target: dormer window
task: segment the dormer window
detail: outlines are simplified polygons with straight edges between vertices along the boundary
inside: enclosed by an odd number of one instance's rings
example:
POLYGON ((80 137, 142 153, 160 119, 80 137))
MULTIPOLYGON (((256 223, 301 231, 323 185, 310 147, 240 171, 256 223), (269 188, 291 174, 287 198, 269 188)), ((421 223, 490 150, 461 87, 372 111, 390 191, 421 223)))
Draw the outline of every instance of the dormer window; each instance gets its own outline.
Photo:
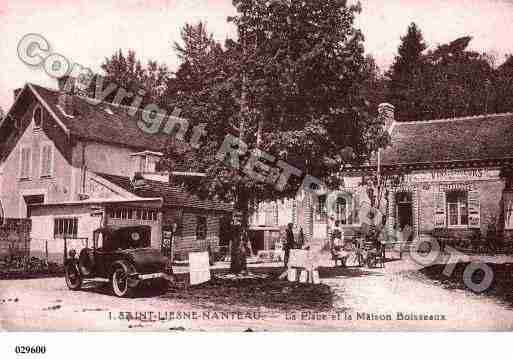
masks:
POLYGON ((33 113, 34 129, 39 129, 42 127, 43 121, 43 110, 39 106, 35 108, 33 113))
POLYGON ((131 154, 134 162, 134 172, 145 173, 152 173, 156 172, 156 166, 159 161, 163 155, 162 153, 158 152, 146 151, 131 154))

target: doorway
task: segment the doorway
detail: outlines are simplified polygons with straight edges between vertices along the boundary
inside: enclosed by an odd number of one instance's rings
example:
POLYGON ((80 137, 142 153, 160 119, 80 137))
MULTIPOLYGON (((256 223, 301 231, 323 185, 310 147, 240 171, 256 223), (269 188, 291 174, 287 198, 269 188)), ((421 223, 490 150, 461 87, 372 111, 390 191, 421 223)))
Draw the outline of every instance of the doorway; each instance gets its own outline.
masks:
POLYGON ((42 195, 31 195, 23 196, 24 202, 25 200, 26 210, 26 217, 29 218, 31 217, 31 210, 30 206, 36 204, 43 204, 44 202, 44 195, 40 194, 42 195))
POLYGON ((402 231, 406 226, 413 227, 413 209, 412 192, 400 192, 396 194, 395 202, 396 204, 396 214, 398 229, 402 231))
POLYGON ((259 251, 261 251, 265 250, 265 234, 266 234, 264 230, 250 230, 249 233, 250 241, 252 252, 255 256, 259 251))

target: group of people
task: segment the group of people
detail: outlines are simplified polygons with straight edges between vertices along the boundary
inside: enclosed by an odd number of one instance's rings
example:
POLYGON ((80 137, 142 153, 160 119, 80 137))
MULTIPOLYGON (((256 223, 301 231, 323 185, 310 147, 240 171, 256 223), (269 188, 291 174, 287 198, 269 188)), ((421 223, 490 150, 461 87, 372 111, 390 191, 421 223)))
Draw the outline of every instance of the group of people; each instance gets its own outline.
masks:
MULTIPOLYGON (((305 240, 303 229, 304 228, 300 228, 297 240, 294 235, 293 224, 289 223, 286 229, 285 241, 283 246, 284 254, 284 266, 287 267, 290 255, 290 251, 293 249, 309 249, 309 247, 305 240)), ((334 224, 334 227, 331 234, 331 246, 332 250, 336 252, 340 256, 345 259, 349 254, 344 249, 344 237, 343 232, 340 226, 340 221, 336 220, 334 224)))

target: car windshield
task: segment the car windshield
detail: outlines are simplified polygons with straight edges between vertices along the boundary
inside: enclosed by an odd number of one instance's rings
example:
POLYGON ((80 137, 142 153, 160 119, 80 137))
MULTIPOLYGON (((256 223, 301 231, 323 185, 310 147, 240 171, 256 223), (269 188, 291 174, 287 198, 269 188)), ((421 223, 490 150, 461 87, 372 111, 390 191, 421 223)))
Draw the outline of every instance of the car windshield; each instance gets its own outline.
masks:
POLYGON ((119 250, 135 248, 143 248, 150 247, 150 241, 151 229, 148 227, 130 227, 128 228, 122 228, 115 231, 111 233, 108 241, 104 240, 104 250, 119 250))

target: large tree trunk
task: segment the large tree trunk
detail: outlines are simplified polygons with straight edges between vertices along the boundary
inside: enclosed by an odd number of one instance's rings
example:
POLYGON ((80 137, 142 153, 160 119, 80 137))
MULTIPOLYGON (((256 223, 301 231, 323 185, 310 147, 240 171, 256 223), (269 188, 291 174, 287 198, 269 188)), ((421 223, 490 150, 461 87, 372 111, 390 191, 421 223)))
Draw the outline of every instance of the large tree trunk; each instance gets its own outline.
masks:
POLYGON ((230 272, 234 274, 239 274, 247 269, 246 255, 247 257, 246 248, 245 237, 248 233, 248 223, 249 201, 247 192, 243 189, 239 189, 237 199, 235 206, 235 212, 239 212, 242 213, 241 224, 234 226, 231 249, 231 261, 230 272))

